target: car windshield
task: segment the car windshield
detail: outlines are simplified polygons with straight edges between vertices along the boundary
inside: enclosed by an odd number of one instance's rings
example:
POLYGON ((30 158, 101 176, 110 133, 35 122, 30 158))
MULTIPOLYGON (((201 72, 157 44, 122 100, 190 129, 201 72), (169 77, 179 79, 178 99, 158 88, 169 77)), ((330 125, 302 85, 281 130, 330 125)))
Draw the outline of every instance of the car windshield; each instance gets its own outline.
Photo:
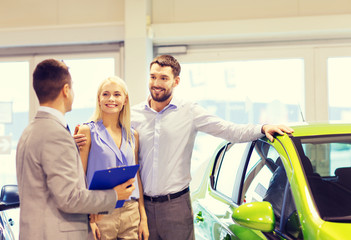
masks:
POLYGON ((296 138, 293 140, 298 151, 315 202, 322 218, 327 221, 340 222, 351 222, 351 206, 350 202, 351 198, 351 134, 345 134, 343 135, 315 136, 311 137, 304 137, 296 138))

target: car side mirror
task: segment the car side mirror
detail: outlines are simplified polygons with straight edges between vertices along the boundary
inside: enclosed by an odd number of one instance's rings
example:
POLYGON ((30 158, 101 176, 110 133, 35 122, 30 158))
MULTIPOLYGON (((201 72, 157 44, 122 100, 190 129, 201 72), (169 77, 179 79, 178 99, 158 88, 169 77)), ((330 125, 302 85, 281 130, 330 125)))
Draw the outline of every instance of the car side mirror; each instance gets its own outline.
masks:
POLYGON ((17 185, 4 185, 1 190, 0 197, 0 211, 5 210, 13 208, 19 207, 19 196, 18 189, 17 185))
POLYGON ((232 219, 239 225, 253 229, 259 230, 263 232, 273 232, 275 225, 275 219, 273 209, 271 203, 266 201, 261 202, 257 202, 247 203, 240 206, 235 209, 232 215, 232 219))

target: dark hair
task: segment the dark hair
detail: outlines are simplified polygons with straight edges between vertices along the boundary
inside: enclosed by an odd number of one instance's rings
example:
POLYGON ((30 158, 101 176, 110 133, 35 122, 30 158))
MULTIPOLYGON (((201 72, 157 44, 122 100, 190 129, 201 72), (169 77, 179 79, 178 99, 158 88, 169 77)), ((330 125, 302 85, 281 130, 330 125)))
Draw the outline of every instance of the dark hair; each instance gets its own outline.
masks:
POLYGON ((150 65, 150 70, 153 64, 157 64, 161 66, 162 67, 168 66, 172 68, 172 70, 174 77, 178 77, 180 75, 181 67, 179 63, 173 56, 169 55, 160 55, 153 59, 153 60, 150 65))
POLYGON ((40 103, 44 103, 55 100, 59 94, 64 85, 68 83, 71 87, 71 77, 67 66, 63 62, 53 59, 48 59, 39 63, 36 67, 33 73, 33 86, 37 96, 40 103))

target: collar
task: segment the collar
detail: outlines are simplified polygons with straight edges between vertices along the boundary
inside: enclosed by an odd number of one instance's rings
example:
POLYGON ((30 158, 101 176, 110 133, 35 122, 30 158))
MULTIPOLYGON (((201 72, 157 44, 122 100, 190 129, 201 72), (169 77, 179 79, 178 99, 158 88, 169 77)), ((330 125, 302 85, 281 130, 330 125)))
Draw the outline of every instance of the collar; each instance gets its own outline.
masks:
POLYGON ((110 148, 115 154, 117 158, 117 159, 121 163, 117 165, 128 165, 128 162, 125 156, 124 149, 126 148, 125 143, 126 145, 126 139, 125 141, 126 135, 125 130, 121 125, 122 136, 122 140, 120 148, 118 148, 114 141, 112 137, 104 125, 102 120, 100 120, 96 122, 96 126, 98 130, 97 133, 101 140, 106 143, 106 146, 110 148))
POLYGON ((46 112, 51 114, 55 116, 63 125, 63 126, 67 126, 67 123, 64 117, 64 114, 56 109, 49 107, 43 106, 39 106, 38 111, 46 112))
MULTIPOLYGON (((170 109, 175 109, 179 108, 180 104, 180 102, 178 98, 173 95, 172 99, 171 99, 170 103, 161 110, 160 113, 166 110, 167 109, 172 108, 170 109)), ((150 103, 151 98, 150 94, 147 99, 144 103, 143 106, 144 104, 145 109, 147 109, 153 111, 154 111, 150 106, 149 101, 150 103)))

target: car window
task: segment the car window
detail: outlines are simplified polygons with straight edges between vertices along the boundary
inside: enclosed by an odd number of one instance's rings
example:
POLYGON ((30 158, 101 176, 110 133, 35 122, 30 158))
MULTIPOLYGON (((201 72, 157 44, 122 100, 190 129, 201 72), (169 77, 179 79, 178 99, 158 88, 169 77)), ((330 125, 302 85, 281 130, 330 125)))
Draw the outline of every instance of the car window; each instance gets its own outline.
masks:
POLYGON ((246 177, 245 175, 245 180, 244 184, 245 188, 244 194, 244 198, 243 202, 246 203, 251 202, 262 201, 264 197, 268 187, 269 181, 272 175, 272 173, 266 165, 264 165, 264 162, 260 160, 248 171, 246 177))
POLYGON ((245 179, 243 184, 242 195, 242 201, 245 203, 258 201, 262 201, 268 188, 270 180, 273 174, 274 169, 271 169, 271 164, 274 164, 277 159, 276 155, 279 156, 274 149, 270 147, 270 145, 265 143, 262 141, 257 141, 253 150, 250 156, 247 169, 246 168, 245 179), (275 157, 274 161, 268 157, 275 157))
POLYGON ((305 155, 310 159, 313 169, 313 171, 321 176, 325 177, 330 176, 328 177, 335 176, 336 169, 341 168, 351 168, 351 143, 340 143, 336 142, 334 143, 306 143, 302 145, 304 149, 305 155))
POLYGON ((233 191, 235 182, 239 183, 240 180, 236 180, 240 164, 247 146, 247 143, 238 143, 234 144, 229 144, 221 156, 221 160, 216 162, 215 171, 214 175, 217 176, 215 183, 215 190, 228 197, 232 199, 233 197, 233 191))
POLYGON ((347 134, 341 135, 318 136, 295 138, 293 139, 295 146, 298 150, 300 158, 314 201, 315 202, 321 218, 327 221, 344 222, 351 222, 351 205, 348 203, 351 198, 351 135, 347 134))

